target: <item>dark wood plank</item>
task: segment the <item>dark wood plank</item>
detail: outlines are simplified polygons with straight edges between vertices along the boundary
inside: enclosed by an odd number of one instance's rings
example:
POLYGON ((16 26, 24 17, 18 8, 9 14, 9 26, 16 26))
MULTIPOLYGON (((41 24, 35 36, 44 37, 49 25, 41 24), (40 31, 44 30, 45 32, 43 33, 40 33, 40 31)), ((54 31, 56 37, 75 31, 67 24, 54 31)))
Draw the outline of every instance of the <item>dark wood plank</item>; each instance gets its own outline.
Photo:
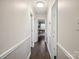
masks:
POLYGON ((48 51, 47 46, 44 40, 45 39, 41 39, 41 41, 37 41, 39 42, 35 43, 35 47, 33 48, 32 49, 30 59, 51 59, 48 51))

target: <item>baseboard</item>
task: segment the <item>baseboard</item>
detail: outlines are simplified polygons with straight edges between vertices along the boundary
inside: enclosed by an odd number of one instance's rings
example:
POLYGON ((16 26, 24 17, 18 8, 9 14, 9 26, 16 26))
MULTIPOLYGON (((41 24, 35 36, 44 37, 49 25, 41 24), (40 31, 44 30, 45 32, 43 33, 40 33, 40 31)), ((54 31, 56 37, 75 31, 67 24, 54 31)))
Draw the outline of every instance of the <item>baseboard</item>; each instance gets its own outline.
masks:
POLYGON ((54 59, 54 54, 52 54, 48 44, 47 42, 47 48, 51 59, 54 59))
POLYGON ((69 59, 75 59, 64 47, 59 43, 57 43, 57 45, 62 51, 69 59))
POLYGON ((31 47, 34 47, 34 42, 32 42, 31 45, 31 47))
POLYGON ((27 57, 27 59, 30 59, 31 52, 30 51, 27 57))
POLYGON ((4 52, 0 55, 0 59, 3 59, 4 58, 12 52, 23 43, 28 39, 30 39, 31 35, 27 36, 26 38, 15 45, 13 46, 9 49, 4 52))

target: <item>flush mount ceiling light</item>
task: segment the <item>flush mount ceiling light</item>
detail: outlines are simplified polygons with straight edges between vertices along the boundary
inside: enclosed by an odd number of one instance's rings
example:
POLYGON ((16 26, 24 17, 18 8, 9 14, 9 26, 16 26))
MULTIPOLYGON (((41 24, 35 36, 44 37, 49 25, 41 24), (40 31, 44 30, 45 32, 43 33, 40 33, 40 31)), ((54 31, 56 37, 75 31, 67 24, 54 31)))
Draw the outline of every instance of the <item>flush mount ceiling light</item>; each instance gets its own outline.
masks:
POLYGON ((37 4, 36 4, 38 8, 40 8, 44 7, 44 3, 42 2, 37 2, 37 4))

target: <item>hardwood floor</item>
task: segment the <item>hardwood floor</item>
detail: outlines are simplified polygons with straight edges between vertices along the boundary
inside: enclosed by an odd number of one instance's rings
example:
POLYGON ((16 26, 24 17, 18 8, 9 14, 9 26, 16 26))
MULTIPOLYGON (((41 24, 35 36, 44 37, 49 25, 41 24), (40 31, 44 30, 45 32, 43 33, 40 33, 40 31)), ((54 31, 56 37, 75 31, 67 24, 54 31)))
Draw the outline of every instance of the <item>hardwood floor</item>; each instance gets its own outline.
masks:
POLYGON ((47 48, 46 44, 44 40, 44 38, 40 38, 42 39, 39 39, 37 43, 35 43, 35 47, 33 49, 32 47, 30 59, 51 59, 47 48))

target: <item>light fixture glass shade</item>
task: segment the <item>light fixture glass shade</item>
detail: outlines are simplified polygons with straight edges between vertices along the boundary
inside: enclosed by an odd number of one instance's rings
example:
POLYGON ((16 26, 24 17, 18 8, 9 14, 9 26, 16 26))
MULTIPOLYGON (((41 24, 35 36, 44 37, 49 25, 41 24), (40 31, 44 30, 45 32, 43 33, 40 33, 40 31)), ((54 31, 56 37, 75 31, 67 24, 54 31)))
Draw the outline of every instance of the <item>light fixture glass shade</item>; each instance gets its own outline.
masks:
POLYGON ((37 4, 37 8, 38 6, 39 8, 44 7, 44 3, 42 2, 38 2, 37 4))

